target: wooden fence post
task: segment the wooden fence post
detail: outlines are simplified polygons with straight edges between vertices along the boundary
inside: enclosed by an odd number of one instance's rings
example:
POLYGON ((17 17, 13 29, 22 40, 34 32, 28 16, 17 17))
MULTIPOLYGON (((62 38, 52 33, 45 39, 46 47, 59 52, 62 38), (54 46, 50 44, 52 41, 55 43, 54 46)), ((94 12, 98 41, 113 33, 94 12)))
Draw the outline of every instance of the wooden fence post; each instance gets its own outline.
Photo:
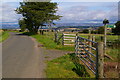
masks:
POLYGON ((95 41, 95 36, 92 36, 92 41, 96 42, 95 41))
POLYGON ((64 45, 64 33, 62 33, 62 37, 63 35, 62 40, 62 45, 64 45))
POLYGON ((102 36, 100 36, 101 39, 100 39, 103 43, 104 37, 102 36))
MULTIPOLYGON (((92 35, 90 35, 89 34, 88 39, 92 41, 92 35)), ((89 42, 89 46, 92 47, 92 42, 89 42)), ((91 48, 87 48, 90 50, 88 51, 92 53, 92 49, 91 48)), ((88 56, 92 57, 91 56, 91 55, 88 54, 88 56)))
POLYGON ((58 33, 59 32, 55 31, 55 42, 59 41, 58 40, 58 33))
POLYGON ((104 73, 103 75, 104 71, 104 55, 103 46, 104 48, 103 42, 98 42, 97 46, 97 50, 96 61, 96 76, 97 80, 99 78, 104 78, 104 73))
POLYGON ((75 53, 78 57, 78 34, 77 32, 75 39, 75 53))

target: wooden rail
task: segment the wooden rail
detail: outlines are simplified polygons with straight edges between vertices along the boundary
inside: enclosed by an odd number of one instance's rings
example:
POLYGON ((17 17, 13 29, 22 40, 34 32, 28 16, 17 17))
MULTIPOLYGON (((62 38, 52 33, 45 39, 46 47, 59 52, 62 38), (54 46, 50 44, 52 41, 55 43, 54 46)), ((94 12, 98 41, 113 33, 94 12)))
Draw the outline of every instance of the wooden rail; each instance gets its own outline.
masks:
POLYGON ((74 45, 75 41, 76 34, 75 34, 62 33, 61 37, 60 35, 59 37, 58 32, 55 32, 55 42, 59 44, 61 42, 63 46, 64 45, 70 45, 74 46, 75 44, 74 45), (60 40, 61 40, 62 41, 60 41, 60 40))
POLYGON ((73 34, 63 33, 63 45, 75 45, 74 42, 75 44, 75 40, 76 34, 73 34))

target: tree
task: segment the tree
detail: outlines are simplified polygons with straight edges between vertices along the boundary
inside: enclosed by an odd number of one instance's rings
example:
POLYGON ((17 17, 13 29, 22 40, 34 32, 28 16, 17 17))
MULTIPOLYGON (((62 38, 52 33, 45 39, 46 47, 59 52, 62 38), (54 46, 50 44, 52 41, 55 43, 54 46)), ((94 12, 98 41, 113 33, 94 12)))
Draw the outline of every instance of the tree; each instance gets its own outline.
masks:
POLYGON ((112 29, 112 32, 115 34, 120 35, 120 21, 118 21, 115 23, 116 27, 117 28, 112 29))
POLYGON ((54 14, 57 12, 57 3, 53 3, 49 1, 47 2, 20 2, 20 7, 15 10, 17 13, 18 14, 22 14, 23 17, 26 25, 27 26, 26 28, 31 32, 35 34, 37 34, 38 30, 41 26, 41 29, 44 24, 49 24, 50 26, 51 22, 52 24, 54 20, 59 20, 61 16, 57 15, 54 14))
POLYGON ((97 31, 99 35, 100 34, 104 34, 104 26, 100 26, 102 27, 99 27, 97 31))
POLYGON ((89 30, 88 29, 84 29, 83 32, 84 33, 89 33, 89 30))
POLYGON ((26 24, 24 19, 20 20, 19 21, 19 25, 21 29, 21 31, 25 31, 27 25, 26 24))

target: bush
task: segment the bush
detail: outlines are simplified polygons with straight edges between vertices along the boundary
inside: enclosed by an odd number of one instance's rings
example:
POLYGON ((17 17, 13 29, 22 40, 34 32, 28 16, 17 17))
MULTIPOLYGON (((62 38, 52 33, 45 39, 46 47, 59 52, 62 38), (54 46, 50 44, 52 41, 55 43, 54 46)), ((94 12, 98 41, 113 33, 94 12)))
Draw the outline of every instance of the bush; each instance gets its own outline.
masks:
POLYGON ((102 26, 98 28, 98 34, 104 34, 104 26, 102 26))
POLYGON ((116 24, 115 22, 116 28, 111 30, 113 31, 112 32, 115 34, 120 35, 120 30, 119 32, 120 28, 120 22, 119 20, 116 24))
POLYGON ((83 32, 84 33, 89 33, 89 30, 88 29, 84 29, 83 32))

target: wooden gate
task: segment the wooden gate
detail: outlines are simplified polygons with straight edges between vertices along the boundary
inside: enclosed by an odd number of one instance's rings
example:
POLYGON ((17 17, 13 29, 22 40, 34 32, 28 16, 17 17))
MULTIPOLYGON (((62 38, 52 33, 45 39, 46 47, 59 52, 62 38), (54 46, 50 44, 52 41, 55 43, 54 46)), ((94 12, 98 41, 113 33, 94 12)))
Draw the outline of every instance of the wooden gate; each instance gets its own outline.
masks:
POLYGON ((74 47, 75 43, 76 34, 73 34, 63 33, 63 37, 62 41, 63 39, 62 44, 65 45, 73 45, 74 47))

